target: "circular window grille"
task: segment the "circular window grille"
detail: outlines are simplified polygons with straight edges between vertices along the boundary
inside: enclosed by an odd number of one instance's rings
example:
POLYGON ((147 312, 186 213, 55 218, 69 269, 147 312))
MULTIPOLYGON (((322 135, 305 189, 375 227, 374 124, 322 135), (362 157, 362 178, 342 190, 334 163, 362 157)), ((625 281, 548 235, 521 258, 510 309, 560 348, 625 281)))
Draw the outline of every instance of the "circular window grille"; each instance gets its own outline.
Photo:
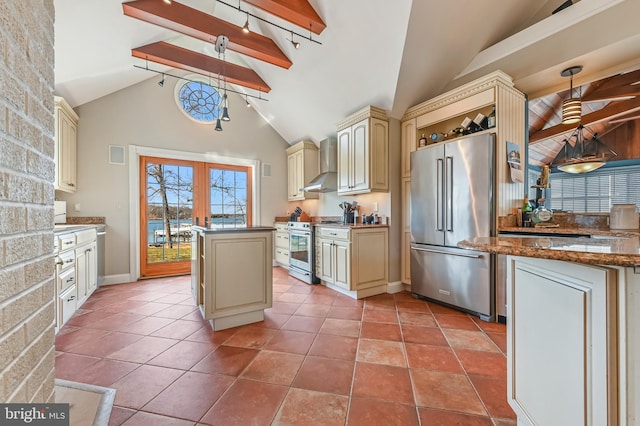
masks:
POLYGON ((203 81, 196 80, 195 78, 189 78, 190 81, 184 81, 180 80, 176 88, 176 99, 181 111, 194 120, 203 123, 212 123, 220 116, 222 107, 222 97, 215 88, 203 81))

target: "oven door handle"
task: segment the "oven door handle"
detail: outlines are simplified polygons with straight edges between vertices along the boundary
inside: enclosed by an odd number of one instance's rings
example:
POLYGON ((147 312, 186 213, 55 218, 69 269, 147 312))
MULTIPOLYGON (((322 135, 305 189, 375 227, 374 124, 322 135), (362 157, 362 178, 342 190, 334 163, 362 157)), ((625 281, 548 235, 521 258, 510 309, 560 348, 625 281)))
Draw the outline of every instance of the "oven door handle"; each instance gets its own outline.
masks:
POLYGON ((305 236, 311 236, 311 232, 309 231, 290 231, 291 236, 292 235, 305 236))

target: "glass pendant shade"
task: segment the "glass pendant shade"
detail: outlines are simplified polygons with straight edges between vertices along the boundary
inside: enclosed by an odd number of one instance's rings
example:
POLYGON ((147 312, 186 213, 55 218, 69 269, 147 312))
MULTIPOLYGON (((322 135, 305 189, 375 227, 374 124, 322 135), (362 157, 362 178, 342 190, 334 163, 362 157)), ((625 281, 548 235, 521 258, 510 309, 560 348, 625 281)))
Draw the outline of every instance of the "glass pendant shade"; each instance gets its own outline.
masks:
POLYGON ((574 124, 580 122, 582 113, 581 100, 577 98, 572 98, 565 100, 562 104, 562 124, 574 124))
POLYGON ((597 134, 593 134, 580 123, 569 138, 564 140, 564 146, 558 153, 551 164, 556 166, 561 171, 574 174, 580 174, 590 172, 604 166, 607 160, 618 155, 618 154, 597 138, 597 134), (591 139, 586 138, 585 133, 591 134, 591 139), (573 146, 569 143, 570 139, 574 143, 573 146))
POLYGON ((224 121, 230 121, 230 118, 228 114, 228 109, 225 105, 225 107, 223 107, 223 111, 221 119, 224 121))
POLYGON ((215 129, 217 131, 222 131, 223 129, 221 125, 221 119, 219 118, 216 120, 216 124, 215 129))

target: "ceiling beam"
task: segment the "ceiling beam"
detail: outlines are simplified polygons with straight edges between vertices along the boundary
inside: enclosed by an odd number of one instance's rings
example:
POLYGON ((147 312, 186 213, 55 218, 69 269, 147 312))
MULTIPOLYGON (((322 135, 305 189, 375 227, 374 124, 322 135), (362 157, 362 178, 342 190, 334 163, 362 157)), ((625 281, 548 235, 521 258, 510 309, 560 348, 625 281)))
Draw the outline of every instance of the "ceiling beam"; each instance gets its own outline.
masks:
MULTIPOLYGON (((614 119, 640 109, 640 97, 624 101, 612 102, 603 108, 588 114, 582 116, 581 121, 583 125, 588 126, 602 121, 614 119)), ((575 129, 576 124, 560 124, 541 130, 530 135, 529 142, 530 145, 567 133, 575 129)))
POLYGON ((264 82, 256 72, 251 69, 247 68, 177 46, 164 42, 156 42, 147 45, 132 49, 132 56, 171 67, 201 74, 211 76, 212 80, 217 80, 218 73, 229 83, 238 85, 267 93, 272 89, 264 82))
POLYGON ((636 96, 640 95, 640 85, 634 83, 640 82, 640 70, 636 70, 625 74, 620 74, 606 79, 594 90, 583 97, 584 102, 636 96))
POLYGON ((307 0, 244 0, 245 2, 284 20, 319 35, 326 27, 326 25, 307 0))
POLYGON ((609 121, 609 123, 622 123, 628 121, 640 119, 640 111, 635 111, 628 114, 622 116, 616 117, 616 118, 609 121))
POLYGON ((226 35, 229 40, 227 48, 231 50, 268 63, 287 69, 291 67, 292 63, 277 45, 269 38, 253 32, 247 34, 242 32, 242 28, 213 16, 174 1, 169 5, 159 0, 136 0, 122 3, 123 10, 125 15, 184 34, 191 37, 210 43, 215 44, 218 35, 226 35))

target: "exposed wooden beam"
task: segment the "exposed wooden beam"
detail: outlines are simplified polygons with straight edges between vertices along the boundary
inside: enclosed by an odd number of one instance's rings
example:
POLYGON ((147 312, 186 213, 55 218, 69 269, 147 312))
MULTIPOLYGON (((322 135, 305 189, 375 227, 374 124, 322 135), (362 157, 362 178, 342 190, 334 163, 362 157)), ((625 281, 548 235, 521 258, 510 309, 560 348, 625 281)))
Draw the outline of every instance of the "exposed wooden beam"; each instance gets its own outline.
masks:
MULTIPOLYGON (((602 121, 614 119, 620 116, 636 111, 640 110, 640 97, 625 101, 613 102, 601 109, 582 116, 582 124, 586 126, 594 124, 602 121)), ((559 135, 567 133, 573 130, 577 126, 574 124, 559 124, 554 126, 541 130, 531 135, 529 139, 529 144, 534 144, 541 141, 555 137, 559 135)))
POLYGON ((596 89, 589 93, 585 93, 582 99, 586 102, 597 100, 602 100, 635 96, 640 95, 640 85, 634 83, 640 82, 640 70, 636 70, 625 74, 621 74, 605 79, 596 89))
POLYGON ((632 112, 628 114, 621 116, 618 117, 609 121, 609 123, 622 123, 628 121, 640 119, 640 110, 638 111, 632 112))
POLYGON ((219 73, 228 83, 235 84, 267 93, 272 89, 264 82, 256 72, 251 69, 227 62, 177 46, 164 42, 156 42, 147 45, 132 49, 132 56, 142 59, 161 64, 175 68, 212 76, 214 80, 219 73))
POLYGON ((310 31, 316 34, 320 34, 326 27, 326 25, 307 0, 245 0, 245 2, 265 11, 295 25, 310 31))
POLYGON ((271 38, 252 32, 247 34, 242 32, 242 28, 200 11, 174 1, 169 5, 159 0, 136 0, 122 3, 123 10, 125 15, 156 25, 214 44, 219 35, 225 35, 229 38, 228 49, 280 67, 288 69, 293 64, 271 38))

